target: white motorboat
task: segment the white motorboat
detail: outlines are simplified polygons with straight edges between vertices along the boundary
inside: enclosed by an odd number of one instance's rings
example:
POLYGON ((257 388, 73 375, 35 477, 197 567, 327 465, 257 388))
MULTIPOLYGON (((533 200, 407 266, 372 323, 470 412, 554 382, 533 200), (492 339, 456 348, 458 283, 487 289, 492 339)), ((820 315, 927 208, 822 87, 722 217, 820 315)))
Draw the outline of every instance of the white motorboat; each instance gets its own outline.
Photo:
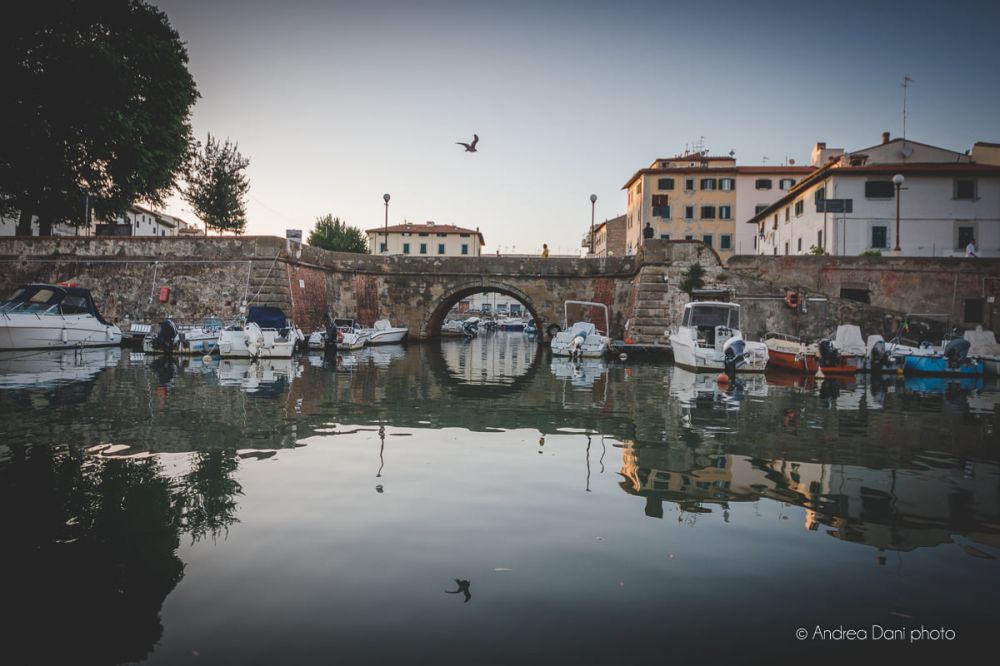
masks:
POLYGON ((734 370, 742 370, 746 372, 764 372, 769 356, 767 347, 763 342, 745 341, 740 330, 740 306, 734 303, 722 302, 693 302, 685 305, 681 323, 669 336, 675 364, 694 371, 725 371, 727 361, 733 364, 734 370))
POLYGON ((564 306, 564 323, 567 329, 560 332, 552 339, 550 346, 554 355, 561 356, 595 358, 605 356, 610 346, 609 328, 610 324, 608 307, 604 303, 577 301, 565 301, 564 306), (598 322, 605 327, 601 330, 594 323, 586 321, 579 321, 569 325, 569 309, 571 305, 582 306, 592 313, 595 308, 603 312, 604 322, 598 322))
POLYGON ((143 352, 153 354, 203 355, 218 352, 220 335, 225 327, 224 321, 217 317, 207 317, 200 325, 190 326, 180 326, 171 319, 167 319, 160 323, 156 335, 147 335, 143 340, 143 352))
POLYGON ((995 377, 1000 375, 1000 346, 997 342, 994 332, 989 330, 984 331, 981 325, 974 330, 964 332, 963 337, 970 342, 969 355, 982 361, 986 375, 995 377))
POLYGON ((122 332, 118 326, 105 320, 98 311, 89 290, 79 287, 74 284, 61 283, 57 284, 31 284, 19 287, 10 298, 0 303, 0 350, 31 349, 49 349, 81 347, 117 346, 121 344, 122 332))
POLYGON ((498 328, 502 331, 523 331, 526 326, 526 322, 523 318, 507 317, 502 317, 498 322, 498 328))
POLYGON ((468 338, 478 336, 478 321, 464 320, 450 320, 442 324, 440 334, 443 337, 463 337, 468 338))
POLYGON ((225 358, 290 358, 303 335, 287 319, 282 311, 277 308, 261 306, 252 306, 246 321, 242 326, 231 327, 222 331, 219 338, 219 347, 220 355, 225 358))
POLYGON ((307 346, 309 350, 323 350, 326 346, 326 335, 325 331, 315 331, 307 337, 307 346))
POLYGON ((352 351, 362 349, 368 341, 369 337, 368 331, 356 321, 352 319, 335 319, 334 324, 337 330, 337 348, 340 350, 347 350, 352 351))
POLYGON ((403 341, 406 337, 409 329, 401 327, 393 327, 388 319, 380 319, 374 323, 370 329, 366 329, 368 336, 368 344, 372 345, 389 344, 397 344, 403 341))

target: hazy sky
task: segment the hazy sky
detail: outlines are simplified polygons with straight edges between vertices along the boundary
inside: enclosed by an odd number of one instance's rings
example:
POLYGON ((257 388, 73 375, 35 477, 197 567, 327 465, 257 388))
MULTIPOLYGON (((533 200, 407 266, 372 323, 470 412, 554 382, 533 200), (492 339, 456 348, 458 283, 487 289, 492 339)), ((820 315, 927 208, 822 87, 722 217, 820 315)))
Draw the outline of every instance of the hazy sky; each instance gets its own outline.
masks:
MULTIPOLYGON (((384 223, 383 193, 390 192, 389 224, 432 221, 482 229, 489 252, 537 252, 546 241, 555 252, 575 253, 590 222, 590 193, 597 194, 597 221, 623 213, 627 202, 620 188, 633 172, 700 139, 716 155, 735 150, 739 164, 779 163, 790 157, 804 165, 816 140, 852 150, 877 143, 883 130, 901 133, 902 76, 910 74, 907 135, 915 140, 964 151, 976 140, 1000 141, 1000 2, 727 2, 418 2, 279 2, 155 0, 188 45, 191 69, 201 94, 193 115, 196 134, 232 138, 252 163, 248 233, 284 235, 285 228, 310 229, 316 217, 330 212, 365 230, 384 223), (453 142, 468 140, 478 134, 480 153, 467 153, 453 142)), ((170 211, 192 219, 184 203, 173 202, 170 211)))

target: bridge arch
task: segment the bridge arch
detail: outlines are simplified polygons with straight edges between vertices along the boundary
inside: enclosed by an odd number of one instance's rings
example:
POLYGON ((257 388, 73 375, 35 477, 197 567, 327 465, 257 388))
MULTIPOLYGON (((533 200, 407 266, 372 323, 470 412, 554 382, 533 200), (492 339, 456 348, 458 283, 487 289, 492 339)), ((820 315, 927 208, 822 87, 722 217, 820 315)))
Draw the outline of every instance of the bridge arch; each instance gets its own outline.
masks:
MULTIPOLYGON (((509 283, 490 280, 485 280, 480 282, 453 287, 440 296, 429 309, 429 314, 421 324, 421 338, 439 337, 441 327, 448 312, 461 300, 476 293, 500 293, 514 298, 521 302, 538 324, 539 330, 544 331, 547 323, 540 315, 540 309, 526 293, 509 283)), ((539 335, 539 341, 544 336, 539 335)))

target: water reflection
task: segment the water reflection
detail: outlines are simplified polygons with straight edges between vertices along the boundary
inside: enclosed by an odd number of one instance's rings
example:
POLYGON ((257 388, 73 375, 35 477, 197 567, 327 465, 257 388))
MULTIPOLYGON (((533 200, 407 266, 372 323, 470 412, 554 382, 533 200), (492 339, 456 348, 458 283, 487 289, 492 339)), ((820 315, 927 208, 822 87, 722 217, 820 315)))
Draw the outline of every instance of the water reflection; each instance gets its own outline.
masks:
MULTIPOLYGON (((707 574, 688 568, 683 575, 700 582, 747 557, 763 571, 792 551, 779 576, 761 573, 773 595, 778 579, 794 579, 796 591, 823 579, 808 568, 830 556, 856 573, 856 567, 829 544, 864 544, 886 563, 886 552, 911 553, 954 542, 987 567, 1000 552, 1000 455, 995 442, 1000 393, 996 386, 858 377, 857 381, 745 375, 739 385, 720 387, 714 377, 654 363, 556 359, 515 333, 440 344, 366 350, 262 362, 98 356, 84 363, 61 355, 32 370, 19 359, 1 359, 0 505, 7 571, 18 571, 10 602, 22 609, 14 634, 45 624, 71 633, 40 648, 39 661, 142 661, 159 642, 165 662, 180 656, 161 607, 169 596, 187 612, 199 613, 199 597, 186 580, 185 562, 234 558, 234 572, 213 603, 228 606, 235 625, 253 624, 240 588, 248 574, 271 580, 275 562, 294 560, 308 589, 296 588, 283 610, 297 627, 332 614, 340 622, 357 622, 393 602, 420 628, 422 612, 444 622, 421 594, 442 598, 440 581, 456 583, 445 591, 469 601, 472 578, 477 580, 477 603, 467 609, 514 607, 562 594, 575 613, 598 607, 579 577, 560 582, 564 563, 571 560, 596 580, 613 569, 613 590, 626 578, 660 594, 667 583, 684 607, 698 598, 644 548, 687 548, 692 560, 714 561, 707 574), (698 528, 677 540, 671 527, 698 528), (788 528, 776 533, 765 518, 788 528)), ((952 563, 939 584, 912 579, 935 590, 932 608, 958 583, 969 584, 965 569, 952 563)), ((292 582, 281 578, 265 591, 280 599, 292 582)), ((640 595, 628 599, 643 615, 656 606, 640 595)), ((745 608, 755 597, 734 587, 729 593, 745 608)), ((180 611, 173 615, 180 636, 187 636, 180 611)), ((397 622, 393 631, 417 641, 397 622)), ((256 646, 258 624, 246 640, 256 646)))
POLYGON ((35 390, 54 387, 58 385, 82 382, 93 379, 102 371, 119 363, 122 355, 122 349, 113 347, 66 350, 33 350, 0 352, 0 389, 26 389, 35 390))

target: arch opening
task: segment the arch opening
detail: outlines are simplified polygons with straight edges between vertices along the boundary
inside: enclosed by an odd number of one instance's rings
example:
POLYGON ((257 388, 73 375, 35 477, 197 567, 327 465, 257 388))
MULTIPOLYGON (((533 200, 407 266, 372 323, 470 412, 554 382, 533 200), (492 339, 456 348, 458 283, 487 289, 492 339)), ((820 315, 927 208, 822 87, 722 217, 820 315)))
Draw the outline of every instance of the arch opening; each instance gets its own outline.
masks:
MULTIPOLYGON (((474 316, 495 319, 499 316, 519 316, 534 321, 540 333, 544 333, 546 322, 539 316, 539 310, 527 295, 518 289, 509 285, 497 284, 478 284, 460 287, 452 290, 440 298, 423 325, 422 338, 441 338, 441 327, 450 316, 462 319, 474 316), (486 298, 473 298, 481 293, 486 298)), ((542 342, 543 336, 539 334, 538 341, 542 342)))

